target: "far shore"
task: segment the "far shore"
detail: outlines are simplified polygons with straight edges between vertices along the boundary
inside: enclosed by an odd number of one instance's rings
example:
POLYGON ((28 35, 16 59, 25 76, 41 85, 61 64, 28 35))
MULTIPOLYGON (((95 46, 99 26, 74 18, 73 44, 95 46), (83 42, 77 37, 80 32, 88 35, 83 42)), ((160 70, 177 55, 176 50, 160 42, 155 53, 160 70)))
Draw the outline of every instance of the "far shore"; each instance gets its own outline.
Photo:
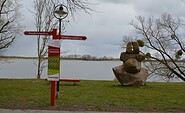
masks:
MULTIPOLYGON (((90 61, 120 61, 120 59, 119 58, 107 59, 90 59, 76 58, 65 58, 61 57, 61 60, 75 60, 90 61)), ((0 60, 10 60, 25 59, 38 59, 38 57, 21 57, 17 56, 19 57, 15 56, 0 56, 0 60)), ((155 60, 149 60, 151 59, 147 60, 146 59, 142 62, 158 62, 155 60)), ((184 58, 183 60, 179 60, 175 62, 185 62, 184 58)), ((42 58, 45 59, 47 60, 47 56, 46 58, 42 58)), ((171 61, 169 60, 168 60, 169 62, 171 61)))
MULTIPOLYGON (((119 61, 119 58, 107 59, 91 59, 77 58, 67 58, 61 57, 61 60, 77 60, 90 61, 119 61)), ((38 57, 26 57, 12 56, 0 56, 0 60, 9 60, 22 59, 38 59, 38 57)), ((44 58, 42 59, 48 59, 46 58, 48 57, 44 58)))

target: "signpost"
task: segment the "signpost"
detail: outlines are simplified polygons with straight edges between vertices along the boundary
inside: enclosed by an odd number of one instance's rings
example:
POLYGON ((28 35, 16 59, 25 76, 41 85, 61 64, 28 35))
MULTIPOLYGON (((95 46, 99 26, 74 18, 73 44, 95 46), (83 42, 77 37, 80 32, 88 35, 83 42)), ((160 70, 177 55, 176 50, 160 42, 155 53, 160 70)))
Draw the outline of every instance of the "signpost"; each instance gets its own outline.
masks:
POLYGON ((30 31, 25 31, 24 34, 27 35, 52 35, 54 33, 52 32, 42 32, 30 31))
POLYGON ((48 50, 48 80, 51 81, 51 92, 50 101, 50 105, 53 106, 55 105, 56 89, 56 81, 59 81, 60 77, 59 75, 60 73, 60 44, 59 40, 84 40, 88 39, 84 36, 78 36, 62 35, 57 35, 57 29, 53 29, 51 32, 47 32, 41 31, 42 32, 32 31, 25 31, 24 34, 27 35, 52 35, 53 40, 50 43, 49 41, 48 50))
POLYGON ((52 35, 53 37, 53 39, 66 40, 85 40, 88 38, 85 36, 79 36, 65 35, 57 35, 57 30, 56 29, 52 29, 54 30, 50 32, 43 32, 29 31, 25 31, 24 34, 27 35, 52 35))

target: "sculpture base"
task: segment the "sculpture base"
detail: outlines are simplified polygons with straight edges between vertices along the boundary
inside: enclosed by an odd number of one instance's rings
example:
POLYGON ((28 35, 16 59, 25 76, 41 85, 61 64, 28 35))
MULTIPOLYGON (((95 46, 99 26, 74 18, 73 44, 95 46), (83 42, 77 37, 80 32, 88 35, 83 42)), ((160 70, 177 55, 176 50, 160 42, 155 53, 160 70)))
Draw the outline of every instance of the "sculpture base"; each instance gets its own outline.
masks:
POLYGON ((118 81, 123 85, 136 85, 141 86, 145 85, 146 80, 148 76, 148 72, 147 69, 143 68, 141 68, 140 72, 134 74, 126 72, 123 66, 124 65, 122 65, 112 68, 115 75, 118 81))

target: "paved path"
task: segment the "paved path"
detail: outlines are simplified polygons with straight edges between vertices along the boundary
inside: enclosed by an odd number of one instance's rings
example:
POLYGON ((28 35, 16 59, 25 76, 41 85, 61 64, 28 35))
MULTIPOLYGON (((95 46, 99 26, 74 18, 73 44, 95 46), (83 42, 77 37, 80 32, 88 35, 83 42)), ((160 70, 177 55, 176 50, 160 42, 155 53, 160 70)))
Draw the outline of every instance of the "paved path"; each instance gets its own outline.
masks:
MULTIPOLYGON (((81 111, 62 111, 48 110, 16 110, 4 109, 0 109, 0 113, 173 113, 171 112, 101 112, 87 111, 79 112, 81 111)), ((185 113, 185 112, 181 112, 181 113, 185 113)), ((179 111, 178 113, 180 113, 179 111)))

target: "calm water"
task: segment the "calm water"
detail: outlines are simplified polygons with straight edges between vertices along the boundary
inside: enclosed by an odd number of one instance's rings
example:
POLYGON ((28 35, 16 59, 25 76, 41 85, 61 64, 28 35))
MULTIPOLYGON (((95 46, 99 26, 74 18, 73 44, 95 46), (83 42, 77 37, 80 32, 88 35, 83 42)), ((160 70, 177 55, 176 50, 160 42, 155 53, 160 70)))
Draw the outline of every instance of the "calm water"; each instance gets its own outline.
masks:
MULTIPOLYGON (((122 62, 120 61, 91 61, 73 60, 61 60, 60 74, 61 78, 73 78, 87 80, 113 80, 115 77, 113 73, 112 68, 118 66, 122 64, 122 62)), ((29 59, 13 59, 15 60, 10 60, 6 61, 0 60, 0 78, 16 78, 20 79, 27 78, 36 78, 37 74, 37 68, 36 63, 37 65, 37 60, 29 59)), ((162 81, 160 78, 154 77, 149 77, 147 81, 162 81)), ((46 78, 47 76, 47 66, 43 71, 41 78, 46 78)), ((175 82, 181 82, 181 80, 177 79, 179 80, 176 79, 175 82)))
MULTIPOLYGON (((90 61, 72 60, 61 60, 61 68, 60 66, 61 71, 60 72, 61 78, 73 78, 89 80, 112 80, 115 78, 111 68, 122 64, 118 61, 90 61)), ((0 78, 36 78, 37 70, 37 65, 36 67, 37 61, 37 60, 20 59, 16 59, 16 60, 0 61, 0 78)), ((41 78, 46 78, 47 76, 47 68, 45 68, 42 74, 41 78)))

